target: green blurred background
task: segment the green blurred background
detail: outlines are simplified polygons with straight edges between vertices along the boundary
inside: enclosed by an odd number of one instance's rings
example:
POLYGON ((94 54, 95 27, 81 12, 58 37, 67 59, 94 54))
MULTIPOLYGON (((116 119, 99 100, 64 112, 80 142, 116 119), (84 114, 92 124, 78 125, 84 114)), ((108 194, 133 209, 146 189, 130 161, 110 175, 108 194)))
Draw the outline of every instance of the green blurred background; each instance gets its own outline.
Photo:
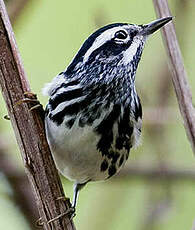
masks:
MULTIPOLYGON (((142 145, 131 152, 130 158, 124 170, 116 177, 106 182, 88 184, 80 194, 75 221, 78 230, 97 230, 101 229, 110 230, 134 229, 139 230, 176 230, 192 229, 195 216, 195 201, 194 197, 195 187, 195 159, 189 143, 187 139, 178 107, 168 68, 168 62, 160 32, 153 35, 147 42, 136 76, 137 90, 140 95, 144 111, 142 145)), ((48 99, 42 96, 41 90, 45 83, 49 82, 57 74, 66 68, 88 35, 99 27, 109 23, 118 22, 125 22, 141 24, 150 22, 156 18, 152 0, 138 0, 102 0, 64 1, 44 0, 40 1, 30 0, 8 0, 7 5, 12 21, 17 42, 28 78, 33 92, 37 94, 39 99, 44 106, 48 99)), ((37 212, 33 197, 24 173, 23 165, 10 122, 2 118, 7 112, 1 96, 0 123, 0 229, 15 230, 34 229, 37 212)), ((195 70, 192 66, 195 62, 195 31, 194 27, 195 11, 195 2, 191 0, 171 0, 169 2, 175 25, 185 64, 188 74, 193 97, 195 97, 195 70)), ((67 196, 72 197, 72 183, 62 178, 65 190, 67 196)))

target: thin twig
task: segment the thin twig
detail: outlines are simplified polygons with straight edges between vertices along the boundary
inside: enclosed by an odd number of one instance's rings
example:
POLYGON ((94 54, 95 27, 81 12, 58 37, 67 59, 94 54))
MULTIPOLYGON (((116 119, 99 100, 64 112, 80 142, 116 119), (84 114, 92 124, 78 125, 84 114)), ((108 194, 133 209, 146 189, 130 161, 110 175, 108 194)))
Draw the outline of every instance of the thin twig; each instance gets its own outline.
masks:
POLYGON ((49 230, 53 229, 58 230, 71 230, 75 229, 74 225, 69 216, 65 216, 54 221, 48 224, 48 221, 66 212, 71 204, 67 201, 60 200, 57 198, 64 196, 62 185, 60 181, 58 173, 56 169, 46 140, 43 121, 40 115, 40 111, 38 110, 28 111, 32 104, 27 105, 23 104, 16 106, 18 101, 24 98, 24 92, 31 91, 25 74, 16 44, 13 31, 5 8, 3 0, 0 0, 0 83, 2 91, 13 127, 17 141, 21 151, 27 175, 34 190, 34 193, 38 209, 43 225, 44 230, 49 230))
MULTIPOLYGON (((170 59, 170 64, 172 75, 172 79, 176 94, 179 106, 182 116, 184 120, 184 124, 186 131, 188 137, 194 152, 195 154, 195 110, 192 103, 192 95, 187 80, 187 74, 185 70, 183 62, 181 53, 177 39, 174 26, 173 23, 170 23, 164 27, 162 31, 163 31, 163 33, 166 44, 168 55, 170 59)), ((170 16, 171 14, 168 5, 167 0, 153 0, 154 4, 157 14, 159 17, 163 17, 170 16)))

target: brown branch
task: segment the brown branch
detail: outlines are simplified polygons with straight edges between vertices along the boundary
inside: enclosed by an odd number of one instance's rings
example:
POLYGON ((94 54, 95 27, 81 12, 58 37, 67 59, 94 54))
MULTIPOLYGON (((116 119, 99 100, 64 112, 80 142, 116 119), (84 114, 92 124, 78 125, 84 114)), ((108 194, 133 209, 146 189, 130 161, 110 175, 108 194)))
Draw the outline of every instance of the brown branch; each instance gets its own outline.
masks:
MULTIPOLYGON (((162 29, 163 33, 166 44, 168 55, 170 59, 170 64, 172 75, 172 79, 176 94, 181 114, 184 120, 184 124, 186 131, 188 137, 194 152, 195 154, 195 110, 192 103, 192 95, 187 80, 187 74, 185 70, 180 49, 178 44, 174 26, 173 23, 170 23, 162 29)), ((158 16, 161 17, 165 17, 170 15, 171 14, 168 6, 167 0, 153 0, 156 11, 158 16)))
POLYGON ((14 35, 5 8, 3 0, 0 0, 0 83, 2 91, 13 127, 17 141, 21 151, 27 175, 33 188, 36 201, 40 216, 42 218, 43 226, 45 230, 53 229, 58 230, 71 230, 75 229, 73 223, 67 215, 48 224, 48 221, 67 211, 70 205, 68 201, 64 202, 63 200, 57 198, 64 196, 62 185, 60 181, 59 176, 54 164, 46 139, 44 129, 44 124, 41 118, 39 111, 29 111, 29 105, 23 104, 16 106, 16 103, 24 97, 24 92, 30 91, 30 89, 21 61, 15 41, 14 35))

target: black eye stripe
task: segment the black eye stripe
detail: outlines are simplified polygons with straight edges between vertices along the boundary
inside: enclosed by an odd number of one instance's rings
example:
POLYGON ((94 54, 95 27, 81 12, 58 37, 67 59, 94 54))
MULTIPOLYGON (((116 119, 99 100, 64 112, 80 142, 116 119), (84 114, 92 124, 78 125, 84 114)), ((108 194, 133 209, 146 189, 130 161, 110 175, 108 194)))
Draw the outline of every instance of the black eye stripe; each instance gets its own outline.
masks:
POLYGON ((126 39, 128 35, 127 32, 123 31, 125 30, 119 30, 121 31, 117 31, 115 34, 115 38, 120 39, 126 39))

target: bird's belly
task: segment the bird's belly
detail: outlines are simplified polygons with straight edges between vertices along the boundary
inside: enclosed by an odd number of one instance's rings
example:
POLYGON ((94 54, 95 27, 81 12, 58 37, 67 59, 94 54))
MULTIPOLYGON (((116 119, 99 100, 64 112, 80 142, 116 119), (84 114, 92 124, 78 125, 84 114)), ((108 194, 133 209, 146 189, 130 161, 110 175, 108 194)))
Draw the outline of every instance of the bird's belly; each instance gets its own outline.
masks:
POLYGON ((86 126, 82 128, 75 125, 69 130, 65 125, 58 126, 50 120, 48 123, 46 118, 46 128, 47 138, 49 142, 56 165, 59 171, 66 177, 79 183, 83 183, 90 180, 103 180, 108 176, 106 172, 101 172, 100 167, 102 160, 101 154, 96 147, 99 137, 93 130, 91 126, 86 126))
POLYGON ((48 117, 45 121, 47 137, 56 165, 59 171, 66 177, 70 180, 76 181, 78 183, 84 183, 88 181, 92 181, 103 180, 112 176, 117 173, 127 160, 128 155, 127 151, 123 150, 119 152, 115 153, 113 149, 111 149, 112 154, 109 156, 103 156, 101 152, 97 150, 97 144, 100 138, 100 136, 95 133, 92 126, 85 126, 84 128, 80 127, 75 124, 70 130, 64 125, 57 126, 51 120, 47 121, 48 117), (117 158, 114 157, 117 156, 117 158))

